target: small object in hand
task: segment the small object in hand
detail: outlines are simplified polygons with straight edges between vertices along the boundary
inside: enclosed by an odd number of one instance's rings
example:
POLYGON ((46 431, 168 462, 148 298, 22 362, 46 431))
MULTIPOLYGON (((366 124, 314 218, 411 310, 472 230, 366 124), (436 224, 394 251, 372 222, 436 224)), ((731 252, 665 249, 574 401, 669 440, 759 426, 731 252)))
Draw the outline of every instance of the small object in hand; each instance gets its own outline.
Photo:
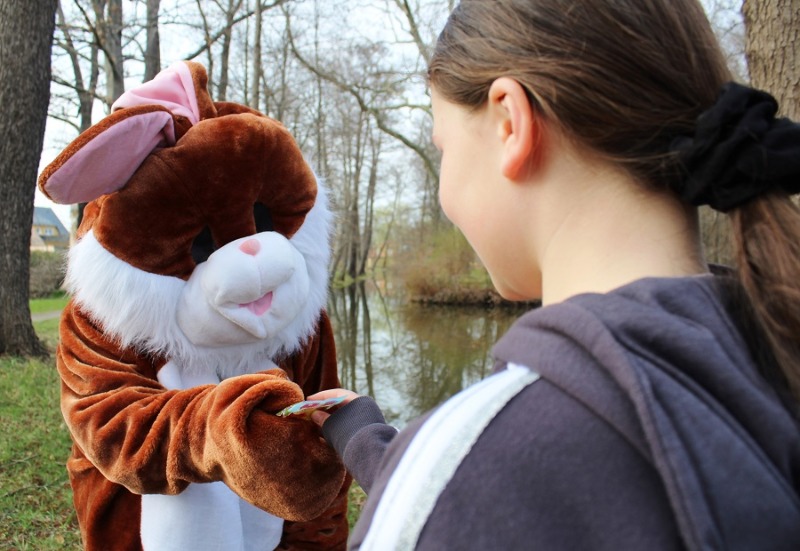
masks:
POLYGON ((319 400, 310 400, 299 402, 285 408, 277 413, 276 415, 283 417, 292 416, 300 416, 308 418, 312 412, 321 409, 328 409, 343 402, 346 397, 341 395, 340 397, 336 397, 319 400))

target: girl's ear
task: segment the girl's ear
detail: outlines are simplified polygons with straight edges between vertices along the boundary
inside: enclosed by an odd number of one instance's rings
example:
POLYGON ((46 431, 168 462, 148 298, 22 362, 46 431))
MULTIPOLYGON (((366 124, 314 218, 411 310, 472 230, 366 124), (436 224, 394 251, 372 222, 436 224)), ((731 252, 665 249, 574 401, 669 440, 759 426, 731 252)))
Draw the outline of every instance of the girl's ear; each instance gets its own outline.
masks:
POLYGON ((488 104, 496 119, 496 127, 503 145, 501 168, 503 176, 511 180, 517 180, 525 175, 525 170, 530 166, 537 149, 539 129, 537 123, 537 117, 531 105, 525 90, 520 83, 510 77, 501 77, 494 81, 489 90, 488 104))

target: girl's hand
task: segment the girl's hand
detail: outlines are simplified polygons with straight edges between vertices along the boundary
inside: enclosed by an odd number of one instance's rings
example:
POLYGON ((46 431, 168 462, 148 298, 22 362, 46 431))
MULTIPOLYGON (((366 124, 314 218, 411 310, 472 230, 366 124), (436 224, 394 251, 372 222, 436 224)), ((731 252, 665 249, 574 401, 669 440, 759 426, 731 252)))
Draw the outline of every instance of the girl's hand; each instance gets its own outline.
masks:
MULTIPOLYGON (((306 397, 307 400, 320 400, 337 397, 345 397, 345 400, 337 407, 341 407, 360 396, 354 392, 344 389, 339 388, 322 391, 306 397)), ((321 427, 331 414, 328 411, 320 410, 312 412, 310 419, 316 424, 321 427)))

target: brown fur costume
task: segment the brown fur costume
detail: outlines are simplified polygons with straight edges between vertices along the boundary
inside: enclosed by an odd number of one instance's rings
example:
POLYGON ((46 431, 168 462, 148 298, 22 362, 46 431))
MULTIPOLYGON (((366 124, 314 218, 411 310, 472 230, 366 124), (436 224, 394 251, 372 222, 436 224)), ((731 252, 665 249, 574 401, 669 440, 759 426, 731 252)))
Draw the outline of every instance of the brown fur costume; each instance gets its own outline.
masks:
POLYGON ((213 102, 206 91, 206 72, 198 63, 179 64, 120 99, 113 113, 78 137, 41 175, 40 186, 55 202, 88 202, 77 243, 71 251, 66 281, 74 297, 62 316, 57 364, 62 380, 62 411, 74 441, 68 469, 85 547, 89 550, 141 549, 142 494, 181 494, 188 486, 221 481, 248 503, 285 520, 280 549, 343 549, 347 535, 346 496, 349 480, 334 452, 323 442, 311 421, 274 416, 275 412, 319 390, 338 386, 334 341, 324 306, 329 218, 318 183, 291 136, 280 124, 242 105, 213 102), (187 380, 204 380, 206 384, 183 384, 168 390, 164 382, 168 370, 187 380), (268 284, 277 263, 291 279, 268 284))

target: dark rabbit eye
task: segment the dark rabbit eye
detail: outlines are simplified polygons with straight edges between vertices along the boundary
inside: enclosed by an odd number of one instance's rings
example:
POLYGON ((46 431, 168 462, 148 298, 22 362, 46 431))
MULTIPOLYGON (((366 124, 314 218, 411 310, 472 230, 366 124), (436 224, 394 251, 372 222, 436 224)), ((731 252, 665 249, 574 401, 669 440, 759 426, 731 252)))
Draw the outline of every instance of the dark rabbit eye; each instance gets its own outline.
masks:
MULTIPOLYGON (((217 248, 214 243, 210 228, 206 225, 201 232, 196 236, 192 244, 191 251, 192 257, 195 263, 198 264, 206 261, 209 257, 217 248)), ((274 231, 274 227, 272 221, 268 208, 262 203, 255 203, 253 209, 253 214, 256 227, 256 233, 268 231, 274 231)))
POLYGON ((207 225, 194 240, 192 244, 191 252, 193 260, 197 264, 205 262, 208 258, 215 250, 215 248, 210 228, 207 225))
POLYGON ((274 231, 273 223, 268 208, 262 203, 255 203, 253 210, 257 233, 268 231, 274 231))

